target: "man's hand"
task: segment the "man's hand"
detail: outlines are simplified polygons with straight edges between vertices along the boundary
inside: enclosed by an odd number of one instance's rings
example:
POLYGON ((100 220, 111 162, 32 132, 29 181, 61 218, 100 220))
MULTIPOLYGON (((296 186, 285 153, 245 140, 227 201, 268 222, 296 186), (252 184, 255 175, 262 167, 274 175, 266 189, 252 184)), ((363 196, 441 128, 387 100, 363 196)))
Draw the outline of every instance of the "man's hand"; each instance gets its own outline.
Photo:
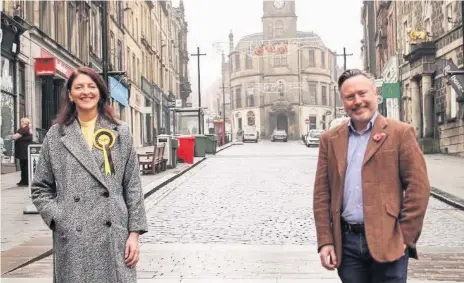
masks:
POLYGON ((131 232, 126 242, 125 251, 125 262, 128 267, 133 268, 135 267, 139 260, 139 234, 136 232, 131 232))
POLYGON ((334 270, 337 264, 337 259, 335 254, 335 250, 333 245, 327 245, 322 247, 319 254, 320 256, 321 263, 324 268, 328 270, 334 270))

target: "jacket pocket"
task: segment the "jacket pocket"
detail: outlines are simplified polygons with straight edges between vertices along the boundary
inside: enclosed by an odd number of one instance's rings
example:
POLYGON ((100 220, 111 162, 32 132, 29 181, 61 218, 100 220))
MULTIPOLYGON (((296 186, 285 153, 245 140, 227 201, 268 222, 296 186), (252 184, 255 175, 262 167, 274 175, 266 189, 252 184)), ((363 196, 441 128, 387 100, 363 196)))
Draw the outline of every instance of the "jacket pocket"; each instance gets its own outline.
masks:
POLYGON ((400 218, 399 217, 399 208, 389 203, 385 203, 385 209, 386 213, 396 219, 400 218))

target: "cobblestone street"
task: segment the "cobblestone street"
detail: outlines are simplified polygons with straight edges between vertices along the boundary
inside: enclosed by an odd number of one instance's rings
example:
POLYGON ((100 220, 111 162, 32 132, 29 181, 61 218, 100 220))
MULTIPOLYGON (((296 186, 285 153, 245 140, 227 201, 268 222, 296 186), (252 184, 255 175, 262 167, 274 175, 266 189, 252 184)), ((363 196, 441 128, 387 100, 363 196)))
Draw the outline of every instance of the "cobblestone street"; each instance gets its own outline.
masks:
MULTIPOLYGON (((265 141, 234 146, 211 157, 178 179, 149 197, 146 201, 149 220, 149 232, 142 237, 141 258, 138 269, 140 282, 149 282, 142 279, 158 282, 218 282, 222 279, 235 279, 240 283, 253 278, 249 282, 299 282, 298 280, 319 279, 312 282, 339 282, 336 273, 323 270, 320 266, 316 248, 315 228, 312 213, 312 195, 318 148, 308 148, 297 142, 275 143, 265 141)), ((460 265, 464 258, 464 213, 431 197, 423 231, 419 244, 419 260, 410 260, 410 278, 419 282, 427 280, 444 280, 464 282, 464 272, 460 265)), ((51 277, 51 257, 10 273, 6 277, 51 277)))

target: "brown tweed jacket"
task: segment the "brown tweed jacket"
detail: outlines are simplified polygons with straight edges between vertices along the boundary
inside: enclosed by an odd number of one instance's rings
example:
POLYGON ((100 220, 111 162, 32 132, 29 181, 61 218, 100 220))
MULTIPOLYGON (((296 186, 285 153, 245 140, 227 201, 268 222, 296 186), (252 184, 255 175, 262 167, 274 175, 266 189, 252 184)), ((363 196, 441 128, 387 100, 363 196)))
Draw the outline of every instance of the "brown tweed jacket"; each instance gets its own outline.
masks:
MULTIPOLYGON (((387 262, 396 260, 404 254, 403 244, 407 244, 412 257, 417 259, 416 244, 420 235, 429 198, 430 190, 425 161, 415 137, 414 130, 410 125, 383 117, 379 115, 375 122, 365 155, 362 172, 364 221, 367 241, 371 255, 377 262, 387 262), (372 138, 376 134, 380 134, 384 137, 377 142, 372 138)), ((339 265, 342 259, 341 209, 342 205, 344 181, 347 163, 347 155, 349 132, 347 121, 338 127, 325 133, 321 136, 317 169, 314 187, 313 209, 317 233, 318 252, 323 245, 334 244, 339 265)))

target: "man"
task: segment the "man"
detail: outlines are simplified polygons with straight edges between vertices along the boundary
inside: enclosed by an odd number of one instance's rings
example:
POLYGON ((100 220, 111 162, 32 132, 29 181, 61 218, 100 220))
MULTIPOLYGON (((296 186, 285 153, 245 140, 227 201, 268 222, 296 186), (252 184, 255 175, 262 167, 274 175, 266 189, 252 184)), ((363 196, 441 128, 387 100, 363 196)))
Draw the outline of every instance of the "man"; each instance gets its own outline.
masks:
POLYGON ((314 190, 314 213, 321 264, 328 270, 338 269, 338 273, 343 283, 367 283, 406 282, 409 256, 417 259, 416 244, 420 235, 428 202, 430 189, 425 161, 416 140, 413 127, 407 124, 386 118, 377 112, 377 96, 373 77, 367 73, 356 69, 345 71, 338 80, 341 100, 350 119, 339 126, 323 134, 320 138, 320 146, 314 190))

